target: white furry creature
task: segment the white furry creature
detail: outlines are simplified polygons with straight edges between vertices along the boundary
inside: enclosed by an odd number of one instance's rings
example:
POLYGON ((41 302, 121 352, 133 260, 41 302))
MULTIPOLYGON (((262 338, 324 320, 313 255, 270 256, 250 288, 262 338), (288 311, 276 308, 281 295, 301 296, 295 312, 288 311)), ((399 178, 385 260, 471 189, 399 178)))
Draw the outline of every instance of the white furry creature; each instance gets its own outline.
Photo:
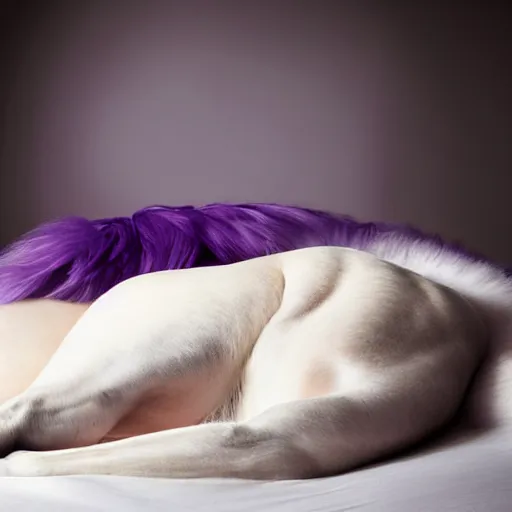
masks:
MULTIPOLYGON (((127 279, 88 305, 52 304, 41 320, 42 333, 70 330, 29 387, 0 406, 0 449, 6 456, 0 463, 0 474, 14 476, 100 474, 179 478, 228 477, 255 479, 296 479, 338 474, 394 454, 438 431, 463 407, 466 422, 479 427, 503 424, 512 420, 511 383, 507 355, 510 345, 512 309, 512 286, 504 274, 492 266, 434 250, 428 243, 401 246, 391 239, 368 247, 365 252, 339 247, 304 248, 222 266, 156 272, 127 279), (58 320, 52 323, 51 308, 58 308, 58 320)), ((31 307, 20 302, 2 308, 31 307)), ((18 324, 18 334, 28 327, 18 324)))

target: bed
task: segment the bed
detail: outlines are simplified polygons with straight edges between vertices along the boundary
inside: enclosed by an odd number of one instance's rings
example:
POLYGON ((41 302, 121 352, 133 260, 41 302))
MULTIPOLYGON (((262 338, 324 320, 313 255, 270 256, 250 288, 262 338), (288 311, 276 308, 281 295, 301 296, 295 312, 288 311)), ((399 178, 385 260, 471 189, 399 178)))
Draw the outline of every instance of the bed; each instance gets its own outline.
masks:
POLYGON ((416 454, 341 476, 307 481, 273 482, 249 482, 230 480, 173 480, 96 476, 32 478, 0 478, 0 510, 53 512, 70 510, 74 512, 119 510, 124 512, 139 511, 234 511, 298 512, 307 511, 328 512, 341 511, 376 512, 510 512, 512 505, 512 430, 502 429, 447 448, 416 454))

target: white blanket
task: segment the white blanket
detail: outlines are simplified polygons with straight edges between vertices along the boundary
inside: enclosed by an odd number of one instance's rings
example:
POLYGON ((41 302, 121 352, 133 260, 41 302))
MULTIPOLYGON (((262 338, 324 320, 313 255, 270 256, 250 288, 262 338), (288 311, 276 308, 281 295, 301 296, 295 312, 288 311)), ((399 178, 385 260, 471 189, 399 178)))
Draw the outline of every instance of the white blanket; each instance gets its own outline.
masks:
POLYGON ((336 512, 340 511, 377 512, 510 512, 512 508, 512 431, 500 431, 463 444, 429 454, 417 455, 337 477, 299 482, 252 482, 217 480, 167 480, 102 476, 34 478, 0 478, 0 511, 81 512, 89 511, 130 512, 136 511, 259 512, 336 512))

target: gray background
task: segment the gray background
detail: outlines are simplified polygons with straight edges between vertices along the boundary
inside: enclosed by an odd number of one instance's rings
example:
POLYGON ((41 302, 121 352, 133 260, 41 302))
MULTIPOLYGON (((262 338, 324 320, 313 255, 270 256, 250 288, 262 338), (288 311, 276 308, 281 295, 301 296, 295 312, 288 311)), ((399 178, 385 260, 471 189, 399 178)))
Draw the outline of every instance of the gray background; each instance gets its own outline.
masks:
POLYGON ((409 222, 453 238, 504 262, 512 262, 510 200, 512 151, 510 142, 512 110, 511 25, 506 3, 431 3, 359 1, 157 1, 29 1, 1 2, 0 14, 0 245, 42 221, 71 213, 93 217, 128 214, 153 202, 178 205, 222 201, 272 201, 305 205, 352 214, 360 218, 409 222))

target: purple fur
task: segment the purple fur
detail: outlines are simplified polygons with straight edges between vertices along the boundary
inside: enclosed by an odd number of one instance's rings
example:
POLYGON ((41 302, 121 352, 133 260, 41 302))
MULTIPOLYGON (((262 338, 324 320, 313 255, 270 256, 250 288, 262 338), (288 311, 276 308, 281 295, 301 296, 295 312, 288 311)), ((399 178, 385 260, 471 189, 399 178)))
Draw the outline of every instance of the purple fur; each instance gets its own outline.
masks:
POLYGON ((332 245, 363 249, 383 235, 395 234, 403 244, 416 240, 426 240, 436 247, 465 254, 474 260, 479 258, 465 253, 459 246, 444 243, 439 237, 426 235, 409 226, 374 223, 359 223, 351 218, 308 209, 270 204, 248 204, 240 205, 212 204, 200 208, 155 206, 140 210, 131 217, 95 220, 72 217, 41 225, 10 246, 0 256, 0 304, 31 298, 44 297, 77 302, 90 302, 118 283, 136 275, 154 271, 231 263, 272 253, 311 246, 332 245))

